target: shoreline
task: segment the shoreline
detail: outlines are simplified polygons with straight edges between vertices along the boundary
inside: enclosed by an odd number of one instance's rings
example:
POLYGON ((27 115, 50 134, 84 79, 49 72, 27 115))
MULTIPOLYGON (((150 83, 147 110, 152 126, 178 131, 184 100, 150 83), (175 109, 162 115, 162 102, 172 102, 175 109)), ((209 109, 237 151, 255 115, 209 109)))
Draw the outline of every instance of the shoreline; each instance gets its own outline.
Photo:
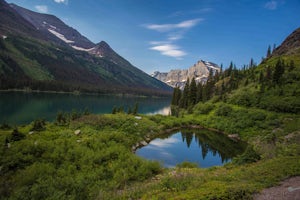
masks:
POLYGON ((20 93, 35 93, 54 94, 70 94, 76 96, 84 95, 99 96, 108 96, 125 97, 129 97, 148 98, 169 98, 172 96, 170 95, 168 96, 164 95, 160 96, 154 95, 148 95, 150 96, 145 95, 141 95, 126 93, 95 93, 85 92, 75 91, 71 92, 61 91, 53 91, 45 90, 47 91, 40 90, 22 89, 13 89, 1 90, 0 88, 0 94, 3 93, 13 92, 20 93))

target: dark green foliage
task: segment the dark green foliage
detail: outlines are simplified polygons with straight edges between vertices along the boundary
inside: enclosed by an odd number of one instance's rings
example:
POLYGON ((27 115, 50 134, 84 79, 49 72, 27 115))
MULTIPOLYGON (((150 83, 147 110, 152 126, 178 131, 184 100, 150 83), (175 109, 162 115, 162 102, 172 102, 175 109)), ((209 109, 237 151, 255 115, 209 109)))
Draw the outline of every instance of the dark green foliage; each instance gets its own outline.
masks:
POLYGON ((64 113, 61 111, 60 110, 57 114, 56 119, 56 124, 60 125, 64 125, 67 124, 68 120, 67 115, 66 117, 66 113, 64 113))
POLYGON ((191 81, 189 90, 189 94, 188 98, 189 100, 188 105, 192 105, 192 106, 196 104, 197 96, 197 87, 195 79, 193 78, 191 81))
POLYGON ((284 62, 280 59, 279 59, 276 64, 275 67, 275 69, 273 75, 273 81, 275 84, 279 84, 281 81, 281 77, 283 76, 285 68, 284 62))
POLYGON ((211 103, 207 102, 205 103, 201 103, 201 102, 197 104, 194 109, 195 111, 195 113, 203 114, 207 114, 211 112, 215 107, 215 105, 211 103))
MULTIPOLYGON (((138 121, 141 125, 137 126, 132 126, 137 120, 131 115, 118 114, 111 116, 104 116, 86 115, 80 118, 70 122, 70 127, 80 128, 83 132, 79 135, 74 135, 74 128, 69 128, 69 126, 56 126, 52 124, 41 134, 34 134, 27 137, 19 131, 15 129, 11 134, 1 130, 0 139, 1 143, 7 146, 11 141, 11 148, 1 148, 0 161, 1 170, 0 175, 0 195, 2 198, 21 199, 95 199, 99 197, 99 191, 107 193, 111 191, 122 190, 136 181, 143 181, 161 172, 161 165, 157 162, 147 161, 135 155, 131 150, 131 146, 140 140, 140 136, 141 132, 149 133, 153 128, 152 121, 143 118, 138 121)), ((27 130, 32 126, 22 127, 22 131, 27 130)))
POLYGON ((0 129, 7 130, 11 128, 10 125, 5 122, 4 122, 0 125, 0 129))
POLYGON ((252 146, 249 145, 246 149, 245 152, 241 155, 236 157, 233 161, 233 163, 240 165, 242 164, 256 162, 261 159, 259 154, 254 150, 252 146))
POLYGON ((179 104, 181 97, 182 93, 179 87, 175 87, 173 91, 173 93, 171 105, 179 105, 179 104))
POLYGON ((112 114, 116 114, 117 112, 117 108, 118 107, 114 106, 113 105, 112 114))
POLYGON ((177 164, 176 167, 181 168, 198 168, 199 167, 197 163, 187 162, 189 161, 184 161, 184 162, 177 164))
POLYGON ((133 114, 131 107, 129 105, 128 109, 127 114, 133 114))
POLYGON ((46 126, 46 123, 44 119, 36 119, 38 120, 34 120, 32 128, 29 130, 34 131, 42 131, 46 129, 45 124, 46 126))
POLYGON ((222 104, 224 103, 220 104, 217 108, 215 112, 215 115, 220 116, 229 116, 233 110, 231 106, 227 104, 222 104))
POLYGON ((183 91, 181 97, 179 104, 180 107, 183 108, 187 108, 188 106, 189 101, 190 87, 190 83, 189 78, 186 83, 183 91))
POLYGON ((136 102, 133 109, 132 114, 136 115, 137 113, 138 115, 139 104, 136 102))
POLYGON ((17 128, 15 128, 12 132, 11 134, 10 141, 19 141, 25 138, 25 135, 23 133, 19 132, 17 128))
MULTIPOLYGON (((128 114, 132 114, 134 115, 138 114, 139 105, 137 102, 135 103, 133 108, 130 107, 132 106, 128 106, 127 113, 128 114)), ((125 110, 124 106, 119 106, 121 107, 114 106, 112 110, 112 114, 123 113, 125 113, 125 110)))

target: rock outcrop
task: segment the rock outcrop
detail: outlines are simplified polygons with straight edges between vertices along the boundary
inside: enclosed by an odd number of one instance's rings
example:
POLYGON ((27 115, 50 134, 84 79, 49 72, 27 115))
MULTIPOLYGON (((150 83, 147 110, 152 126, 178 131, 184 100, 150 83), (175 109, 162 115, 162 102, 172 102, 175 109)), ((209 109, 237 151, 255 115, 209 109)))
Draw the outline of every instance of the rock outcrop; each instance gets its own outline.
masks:
POLYGON ((198 84, 199 82, 204 83, 206 82, 210 72, 211 69, 214 75, 218 71, 220 71, 220 67, 218 65, 211 62, 200 60, 195 64, 188 69, 182 69, 170 70, 170 72, 162 72, 164 73, 158 72, 159 71, 154 72, 152 76, 157 79, 164 82, 173 87, 178 87, 182 89, 185 85, 187 80, 192 80, 192 78, 196 78, 195 79, 198 84))

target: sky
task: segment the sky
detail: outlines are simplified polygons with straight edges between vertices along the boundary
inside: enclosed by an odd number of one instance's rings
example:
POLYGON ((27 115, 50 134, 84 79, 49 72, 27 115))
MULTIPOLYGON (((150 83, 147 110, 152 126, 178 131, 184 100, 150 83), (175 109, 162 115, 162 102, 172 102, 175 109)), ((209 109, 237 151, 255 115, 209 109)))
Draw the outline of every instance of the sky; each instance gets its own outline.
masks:
POLYGON ((52 14, 58 17, 68 25, 76 29, 94 43, 105 41, 120 55, 137 67, 150 74, 156 71, 167 72, 173 69, 187 69, 199 60, 209 61, 223 66, 224 69, 228 67, 231 61, 238 67, 249 64, 251 57, 258 64, 266 54, 269 44, 272 48, 274 44, 278 47, 287 36, 300 26, 300 0, 180 0, 7 0, 8 3, 14 3, 18 5, 37 12, 52 14))

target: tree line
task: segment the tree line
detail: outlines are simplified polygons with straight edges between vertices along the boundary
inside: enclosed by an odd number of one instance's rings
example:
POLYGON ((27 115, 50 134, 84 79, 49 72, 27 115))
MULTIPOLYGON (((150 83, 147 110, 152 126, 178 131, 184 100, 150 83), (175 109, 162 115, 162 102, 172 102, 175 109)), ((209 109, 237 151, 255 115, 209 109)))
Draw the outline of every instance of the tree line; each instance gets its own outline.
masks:
MULTIPOLYGON (((259 68, 256 64, 253 59, 250 60, 249 65, 245 65, 239 69, 231 62, 228 68, 224 71, 222 64, 220 71, 212 72, 214 71, 210 70, 206 83, 196 83, 195 77, 190 80, 188 79, 185 86, 183 90, 178 87, 174 88, 172 98, 171 105, 171 111, 173 115, 178 115, 180 109, 186 109, 191 111, 194 105, 200 102, 205 102, 215 97, 221 100, 226 100, 227 95, 233 90, 237 89, 241 85, 246 86, 251 83, 256 83, 262 93, 266 87, 270 88, 279 87, 283 84, 288 81, 284 76, 285 71, 291 72, 295 67, 294 61, 285 62, 283 59, 279 58, 275 65, 271 66, 267 65, 263 68, 259 68)), ((270 56, 270 53, 267 54, 270 56)))

